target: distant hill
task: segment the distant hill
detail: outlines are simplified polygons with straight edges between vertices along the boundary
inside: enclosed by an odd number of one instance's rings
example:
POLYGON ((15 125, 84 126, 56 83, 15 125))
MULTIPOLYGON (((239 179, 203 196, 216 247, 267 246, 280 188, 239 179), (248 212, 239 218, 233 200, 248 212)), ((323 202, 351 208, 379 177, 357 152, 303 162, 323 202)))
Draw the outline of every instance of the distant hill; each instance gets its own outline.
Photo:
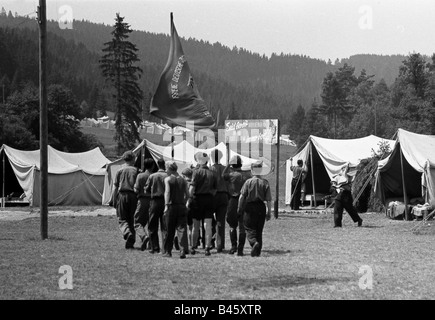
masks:
MULTIPOLYGON (((269 57, 248 51, 242 48, 231 48, 215 43, 189 38, 182 38, 182 45, 195 77, 201 94, 213 111, 220 109, 224 119, 230 112, 231 106, 235 106, 240 117, 260 118, 264 117, 285 119, 300 103, 306 110, 314 100, 320 101, 321 83, 328 71, 334 71, 345 63, 353 65, 358 73, 364 68, 368 74, 375 74, 375 80, 384 79, 389 86, 398 74, 399 67, 406 56, 386 56, 365 54, 355 55, 334 63, 299 55, 287 54, 273 55, 269 57)), ((74 21, 72 30, 59 28, 57 22, 51 20, 48 25, 49 40, 53 42, 49 46, 63 56, 54 55, 56 59, 64 60, 65 64, 74 62, 74 67, 65 68, 69 79, 78 86, 82 85, 81 91, 91 90, 92 86, 98 86, 102 90, 106 90, 98 66, 98 60, 104 43, 111 39, 112 26, 84 21, 74 21), (68 45, 68 50, 60 50, 64 45, 68 45)), ((137 45, 144 74, 140 83, 148 100, 153 93, 168 55, 170 35, 152 33, 144 31, 133 31, 129 40, 137 45)), ((36 31, 37 27, 36 20, 24 17, 9 17, 1 16, 0 21, 0 28, 10 28, 36 31)), ((85 100, 87 96, 82 91, 78 97, 85 100)), ((34 32, 32 42, 36 44, 38 40, 34 32)), ((124 18, 128 24, 129 16, 124 18)))

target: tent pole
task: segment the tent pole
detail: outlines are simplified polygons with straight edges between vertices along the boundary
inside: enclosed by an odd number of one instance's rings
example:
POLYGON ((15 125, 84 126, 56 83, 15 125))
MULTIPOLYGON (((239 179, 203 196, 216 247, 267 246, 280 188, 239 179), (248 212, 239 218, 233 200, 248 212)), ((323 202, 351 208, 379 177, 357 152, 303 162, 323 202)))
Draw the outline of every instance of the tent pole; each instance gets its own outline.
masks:
POLYGON ((144 139, 143 142, 141 157, 141 170, 143 173, 144 169, 144 165, 145 153, 146 143, 146 139, 144 139))
POLYGON ((278 118, 277 123, 277 141, 276 148, 277 152, 276 159, 276 163, 275 167, 276 173, 276 184, 275 189, 276 189, 275 193, 274 212, 275 219, 278 219, 279 193, 279 171, 280 141, 280 123, 278 118))
POLYGON ((310 159, 311 169, 312 179, 313 197, 314 207, 316 207, 317 206, 316 201, 316 193, 315 189, 314 174, 313 156, 313 152, 312 143, 310 145, 310 159))
POLYGON ((229 140, 227 137, 228 136, 225 136, 225 140, 226 152, 226 163, 227 167, 229 165, 230 155, 229 140))
POLYGON ((2 167, 2 208, 5 208, 5 152, 3 148, 2 167))
POLYGON ((408 196, 407 198, 405 179, 404 175, 403 160, 403 155, 402 151, 401 146, 399 146, 400 152, 401 168, 402 184, 403 188, 403 192, 405 207, 405 220, 408 221, 409 219, 408 200, 408 196))

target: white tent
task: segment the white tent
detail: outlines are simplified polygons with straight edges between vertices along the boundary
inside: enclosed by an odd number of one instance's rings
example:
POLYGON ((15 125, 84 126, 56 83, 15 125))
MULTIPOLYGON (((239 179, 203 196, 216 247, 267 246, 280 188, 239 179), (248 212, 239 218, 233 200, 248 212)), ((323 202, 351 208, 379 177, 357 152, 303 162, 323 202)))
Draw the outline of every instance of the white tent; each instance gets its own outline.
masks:
POLYGON ((399 128, 396 134, 396 144, 391 154, 386 159, 379 161, 376 176, 375 193, 386 207, 390 200, 404 200, 404 195, 406 195, 405 204, 414 198, 420 198, 424 201, 435 207, 435 135, 429 135, 417 134, 399 128))
MULTIPOLYGON (((48 205, 100 205, 102 200, 102 195, 104 187, 105 165, 111 162, 101 152, 99 148, 80 153, 65 153, 48 146, 48 205)), ((5 156, 7 159, 5 167, 5 190, 14 191, 23 191, 31 206, 39 206, 40 200, 40 150, 28 151, 17 150, 6 145, 3 145, 0 150, 1 157, 5 156)))
MULTIPOLYGON (((333 176, 339 173, 343 166, 349 165, 350 170, 354 171, 361 160, 372 157, 374 152, 378 151, 379 147, 382 142, 387 142, 393 148, 395 141, 383 139, 373 135, 355 139, 330 139, 317 137, 311 135, 305 143, 301 151, 293 156, 293 165, 297 165, 297 160, 301 159, 308 174, 305 180, 306 188, 306 194, 316 195, 313 198, 322 197, 329 193, 330 181, 333 176)), ((290 205, 292 191, 291 188, 291 182, 293 175, 290 169, 291 163, 290 158, 286 162, 286 188, 285 203, 290 205)))
MULTIPOLYGON (((154 144, 145 139, 132 151, 136 154, 136 166, 140 168, 143 159, 151 157, 156 161, 161 158, 165 160, 174 160, 177 164, 179 173, 186 168, 196 164, 194 158, 194 154, 198 152, 203 152, 211 155, 212 150, 217 149, 221 151, 223 156, 220 163, 226 164, 227 152, 225 144, 222 142, 214 147, 204 149, 195 147, 185 140, 182 141, 172 147, 171 145, 166 146, 162 146, 154 144), (174 155, 172 158, 172 151, 174 155)), ((113 186, 113 181, 115 174, 124 163, 123 159, 118 159, 107 166, 107 172, 104 184, 103 204, 108 204, 113 186)), ((231 150, 230 149, 229 158, 235 155, 239 155, 243 161, 242 170, 250 170, 251 164, 259 160, 241 155, 231 150)), ((264 165, 265 171, 270 170, 271 166, 270 161, 265 160, 264 165)))

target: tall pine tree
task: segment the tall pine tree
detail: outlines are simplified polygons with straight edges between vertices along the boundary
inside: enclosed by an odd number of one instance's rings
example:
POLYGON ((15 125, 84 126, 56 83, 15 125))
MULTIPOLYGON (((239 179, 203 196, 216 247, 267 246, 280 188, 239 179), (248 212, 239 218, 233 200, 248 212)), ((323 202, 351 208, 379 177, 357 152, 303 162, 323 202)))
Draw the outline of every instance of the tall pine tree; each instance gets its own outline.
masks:
POLYGON ((106 81, 109 81, 113 89, 113 97, 115 101, 115 125, 116 131, 114 139, 117 143, 119 153, 134 147, 136 141, 140 140, 138 128, 140 126, 141 102, 143 98, 143 93, 139 86, 138 82, 143 71, 135 65, 139 60, 137 53, 138 50, 136 46, 127 40, 132 31, 129 24, 124 22, 124 18, 117 13, 114 28, 112 32, 113 37, 111 41, 105 43, 103 50, 104 55, 100 61, 100 66, 106 81))

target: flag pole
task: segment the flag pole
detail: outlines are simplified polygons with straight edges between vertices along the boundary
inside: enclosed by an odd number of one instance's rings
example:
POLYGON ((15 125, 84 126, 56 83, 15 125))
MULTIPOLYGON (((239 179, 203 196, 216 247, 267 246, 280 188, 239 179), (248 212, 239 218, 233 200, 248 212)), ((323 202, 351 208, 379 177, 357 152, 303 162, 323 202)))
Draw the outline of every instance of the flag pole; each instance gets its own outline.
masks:
POLYGON ((174 132, 174 126, 172 122, 171 127, 171 158, 173 162, 174 158, 174 139, 175 141, 174 132))
POLYGON ((47 35, 46 24, 46 0, 39 0, 38 14, 39 32, 39 79, 40 101, 40 190, 40 213, 41 223, 40 230, 42 239, 48 239, 48 156, 47 151, 48 139, 47 104, 46 69, 46 39, 47 35))

